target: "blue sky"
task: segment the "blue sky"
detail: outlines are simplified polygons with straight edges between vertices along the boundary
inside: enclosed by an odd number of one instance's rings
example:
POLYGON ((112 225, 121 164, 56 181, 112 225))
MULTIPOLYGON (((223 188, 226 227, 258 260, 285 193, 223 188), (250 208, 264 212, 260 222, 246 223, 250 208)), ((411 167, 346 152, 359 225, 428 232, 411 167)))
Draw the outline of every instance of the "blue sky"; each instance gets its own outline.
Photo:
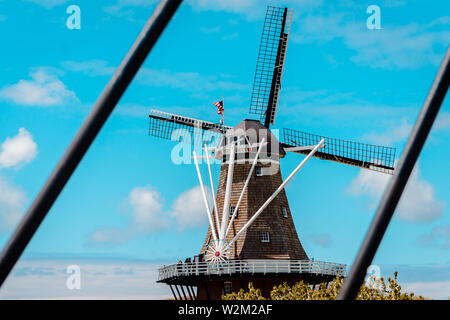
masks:
MULTIPOLYGON (((120 267, 144 261, 166 264, 199 253, 206 232, 207 220, 197 185, 194 165, 174 165, 170 156, 175 143, 148 136, 148 113, 151 108, 217 122, 217 115, 211 103, 225 96, 226 124, 232 125, 249 116, 248 109, 266 3, 254 0, 222 1, 191 0, 183 3, 31 242, 21 260, 22 264, 49 264, 53 261, 81 264, 88 258, 95 267, 102 261, 113 261, 120 267)), ((294 13, 275 128, 290 128, 326 136, 396 147, 399 156, 428 91, 450 39, 450 4, 446 1, 323 1, 269 1, 273 5, 286 5, 294 9, 294 13), (368 30, 366 8, 374 3, 381 8, 381 30, 368 30)), ((147 0, 83 1, 49 0, 4 1, 0 2, 0 36, 3 42, 0 66, 0 247, 5 244, 14 227, 42 186, 154 8, 157 1, 147 0), (66 8, 74 3, 81 8, 81 29, 68 30, 66 8)), ((449 209, 450 103, 447 97, 420 158, 417 168, 374 261, 385 276, 400 269, 400 279, 406 286, 434 297, 450 297, 450 224, 449 209)), ((286 188, 299 237, 310 257, 322 260, 351 264, 374 213, 388 177, 331 162, 312 159, 286 188)), ((303 158, 290 153, 282 162, 282 174, 286 177, 303 158)), ((4 297, 14 290, 20 297, 20 283, 13 274, 3 292, 4 297)), ((217 180, 220 167, 216 165, 213 172, 217 180)), ((127 291, 122 296, 138 296, 127 291)), ((58 295, 48 291, 49 298, 58 295)))

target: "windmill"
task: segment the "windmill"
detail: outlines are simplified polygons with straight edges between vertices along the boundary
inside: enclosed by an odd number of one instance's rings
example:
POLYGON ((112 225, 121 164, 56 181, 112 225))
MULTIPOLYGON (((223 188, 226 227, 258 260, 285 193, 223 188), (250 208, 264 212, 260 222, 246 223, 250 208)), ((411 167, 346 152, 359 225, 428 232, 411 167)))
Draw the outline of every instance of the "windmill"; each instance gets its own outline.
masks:
POLYGON ((268 6, 266 13, 257 61, 249 112, 258 119, 244 119, 233 127, 155 110, 150 111, 149 135, 161 138, 188 143, 201 148, 202 154, 192 154, 201 188, 209 225, 205 240, 199 253, 194 260, 163 267, 159 271, 159 282, 168 283, 176 299, 220 299, 221 294, 245 288, 250 281, 266 295, 273 286, 285 281, 292 283, 301 279, 311 284, 329 281, 337 275, 345 276, 345 265, 327 262, 310 260, 302 246, 295 227, 284 187, 305 164, 312 157, 385 173, 392 174, 394 169, 395 149, 332 138, 284 128, 279 141, 271 129, 275 122, 284 64, 292 16, 292 9, 268 6), (289 152, 307 155, 289 176, 283 181, 280 170, 280 161, 289 152), (199 167, 199 158, 206 161, 214 202, 211 206, 207 199, 204 182, 199 167), (212 159, 221 163, 220 176, 216 193, 211 172, 212 159), (197 286, 197 295, 193 290, 197 286))

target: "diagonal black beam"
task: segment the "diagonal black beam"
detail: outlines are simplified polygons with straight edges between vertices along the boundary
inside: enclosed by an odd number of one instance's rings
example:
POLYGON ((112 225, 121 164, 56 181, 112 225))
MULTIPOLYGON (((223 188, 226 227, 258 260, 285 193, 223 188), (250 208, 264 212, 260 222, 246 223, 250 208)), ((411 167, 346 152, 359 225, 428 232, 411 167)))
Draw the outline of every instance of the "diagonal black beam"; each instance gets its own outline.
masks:
POLYGON ((173 289, 171 284, 169 284, 170 289, 173 295, 175 300, 179 300, 178 299, 173 289))
POLYGON ((184 300, 188 300, 184 290, 183 287, 183 285, 180 285, 180 287, 184 297, 184 300))
POLYGON ((191 289, 189 285, 186 285, 186 289, 188 293, 188 295, 190 298, 190 300, 194 300, 193 295, 191 292, 191 289))
POLYGON ((10 238, 0 255, 0 288, 3 283, 55 201, 91 144, 141 66, 149 53, 179 6, 182 0, 161 0, 152 15, 147 22, 136 40, 102 93, 88 116, 55 168, 38 195, 10 238))
POLYGON ((176 291, 178 294, 179 299, 176 300, 183 300, 183 299, 180 293, 176 284, 174 284, 174 286, 176 290, 176 291))
POLYGON ((434 122, 448 89, 450 80, 450 46, 447 51, 430 90, 404 150, 397 169, 390 181, 384 193, 376 213, 349 274, 337 298, 340 300, 346 300, 355 299, 364 280, 367 269, 372 261, 395 210, 412 171, 434 122))

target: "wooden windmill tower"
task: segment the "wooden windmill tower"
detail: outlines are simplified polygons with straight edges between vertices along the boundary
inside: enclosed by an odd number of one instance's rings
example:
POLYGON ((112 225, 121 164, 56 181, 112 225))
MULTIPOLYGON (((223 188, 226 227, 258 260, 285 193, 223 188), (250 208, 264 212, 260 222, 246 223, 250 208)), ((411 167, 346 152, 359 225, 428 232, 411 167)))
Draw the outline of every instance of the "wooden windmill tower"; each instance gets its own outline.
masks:
POLYGON ((250 108, 250 113, 258 116, 257 120, 244 119, 234 127, 152 110, 150 114, 150 135, 166 139, 185 142, 202 147, 202 155, 192 152, 209 221, 209 228, 204 242, 195 260, 164 267, 159 270, 159 281, 169 284, 175 298, 220 299, 221 294, 246 288, 250 281, 266 295, 276 285, 285 281, 292 283, 301 280, 314 284, 325 281, 329 281, 337 275, 345 275, 345 265, 310 260, 301 244, 296 231, 284 187, 311 157, 332 161, 391 174, 395 157, 395 149, 324 137, 289 129, 283 129, 280 142, 270 130, 270 126, 274 125, 284 63, 293 10, 268 6, 265 19, 257 63, 250 108), (286 156, 287 151, 307 155, 291 174, 283 181, 280 169, 280 160, 286 156), (209 183, 213 192, 214 202, 212 206, 208 203, 198 162, 200 158, 204 159, 209 168, 209 183), (213 158, 221 162, 220 178, 215 192, 210 163, 213 158))

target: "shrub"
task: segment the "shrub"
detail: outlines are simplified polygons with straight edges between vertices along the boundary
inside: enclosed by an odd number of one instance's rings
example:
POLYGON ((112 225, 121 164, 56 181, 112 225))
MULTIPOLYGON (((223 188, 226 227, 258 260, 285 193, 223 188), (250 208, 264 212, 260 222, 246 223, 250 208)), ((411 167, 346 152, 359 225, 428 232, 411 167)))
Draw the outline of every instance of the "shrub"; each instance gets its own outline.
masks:
MULTIPOLYGON (((344 281, 343 277, 337 276, 334 280, 328 284, 323 282, 314 288, 302 281, 290 286, 286 282, 274 287, 270 293, 270 300, 335 300, 342 286, 344 281)), ((425 300, 420 296, 415 296, 414 293, 402 293, 397 279, 398 273, 394 271, 394 278, 388 277, 388 285, 382 277, 378 279, 371 277, 368 282, 362 285, 356 300, 425 300)), ((228 300, 266 300, 259 289, 255 289, 252 283, 249 283, 249 290, 245 292, 242 288, 239 292, 223 295, 221 299, 228 300)))

